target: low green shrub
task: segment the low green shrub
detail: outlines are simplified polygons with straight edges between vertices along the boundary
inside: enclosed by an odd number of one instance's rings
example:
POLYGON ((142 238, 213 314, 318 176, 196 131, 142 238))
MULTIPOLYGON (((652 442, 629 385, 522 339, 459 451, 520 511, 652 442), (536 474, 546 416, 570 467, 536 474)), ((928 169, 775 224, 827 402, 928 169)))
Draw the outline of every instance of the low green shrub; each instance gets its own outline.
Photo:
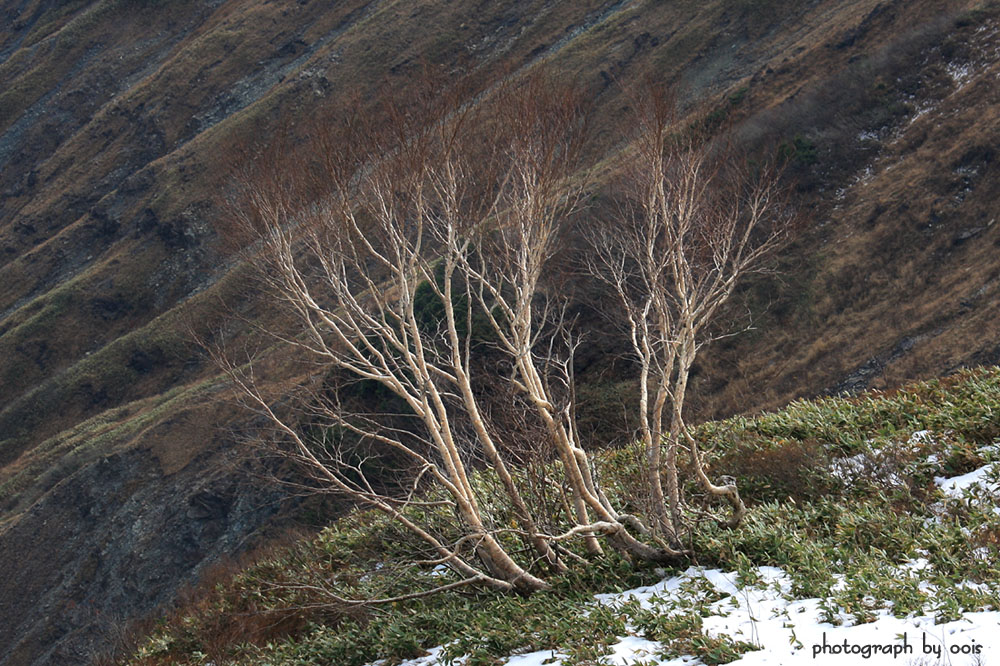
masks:
MULTIPOLYGON (((782 567, 789 579, 787 598, 817 598, 828 622, 866 622, 888 609, 897 616, 931 611, 941 623, 967 612, 1000 607, 1000 560, 995 555, 1000 536, 997 493, 984 487, 959 498, 945 498, 933 478, 960 474, 1000 458, 1000 449, 990 417, 1000 405, 1000 369, 966 371, 948 379, 918 384, 894 393, 796 402, 777 413, 703 424, 694 433, 705 449, 713 474, 733 474, 753 506, 739 529, 723 529, 707 513, 691 546, 699 564, 736 572, 740 585, 761 585, 759 565, 782 567)), ((511 653, 533 650, 557 651, 567 664, 592 664, 629 630, 661 643, 664 657, 693 654, 706 663, 727 663, 755 646, 703 633, 701 619, 718 611, 714 605, 725 597, 705 579, 686 580, 679 596, 651 601, 652 609, 628 600, 598 606, 592 595, 649 584, 672 572, 639 567, 612 555, 556 579, 553 590, 521 598, 468 589, 382 606, 339 606, 315 590, 325 585, 346 597, 384 596, 423 590, 445 581, 427 568, 413 565, 414 542, 390 521, 371 513, 360 513, 248 569, 169 623, 148 640, 132 664, 199 664, 209 658, 217 664, 358 665, 385 658, 389 665, 443 644, 445 661, 467 657, 466 664, 483 666, 500 663, 511 653), (258 631, 246 618, 255 615, 281 625, 283 633, 258 631)), ((609 492, 627 497, 639 468, 634 447, 623 447, 597 455, 600 476, 609 492)), ((480 474, 475 483, 489 483, 488 475, 480 474)), ((641 509, 641 497, 630 502, 641 509)))

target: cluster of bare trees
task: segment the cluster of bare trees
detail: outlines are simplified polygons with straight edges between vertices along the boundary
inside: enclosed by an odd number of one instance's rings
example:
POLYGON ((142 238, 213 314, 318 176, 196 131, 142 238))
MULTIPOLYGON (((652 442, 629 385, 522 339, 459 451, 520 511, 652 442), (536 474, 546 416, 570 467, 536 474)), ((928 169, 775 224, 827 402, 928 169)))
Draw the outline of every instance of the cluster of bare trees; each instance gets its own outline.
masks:
POLYGON ((297 147, 271 145, 240 164, 228 202, 230 232, 240 239, 270 296, 290 313, 291 333, 274 333, 316 362, 319 376, 297 410, 277 409, 253 379, 253 366, 224 360, 246 403, 282 434, 287 452, 319 483, 394 519, 425 545, 422 563, 447 566, 458 575, 457 582, 527 593, 547 587, 545 578, 610 547, 638 560, 669 561, 683 556, 684 508, 680 474, 682 450, 706 490, 730 500, 734 525, 745 511, 735 487, 711 482, 682 418, 687 379, 708 323, 733 291, 734 285, 780 238, 773 176, 753 177, 717 160, 710 147, 677 136, 662 99, 645 108, 629 172, 633 192, 619 219, 594 234, 588 265, 620 298, 640 373, 639 413, 651 510, 647 516, 626 515, 606 496, 577 432, 573 399, 573 336, 564 298, 545 289, 546 273, 568 218, 579 210, 589 185, 580 160, 588 129, 580 96, 539 79, 477 92, 430 88, 404 102, 386 100, 375 110, 348 109, 312 131, 310 140, 297 147))

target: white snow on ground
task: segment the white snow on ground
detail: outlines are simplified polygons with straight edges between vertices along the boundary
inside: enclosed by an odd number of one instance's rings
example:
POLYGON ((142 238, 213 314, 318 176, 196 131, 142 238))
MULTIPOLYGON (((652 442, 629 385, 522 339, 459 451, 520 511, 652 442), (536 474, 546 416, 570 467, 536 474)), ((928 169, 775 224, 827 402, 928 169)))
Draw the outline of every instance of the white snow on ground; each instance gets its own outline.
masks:
POLYGON ((647 660, 656 662, 655 656, 661 647, 660 643, 635 636, 622 637, 619 642, 611 646, 612 653, 604 657, 605 663, 617 666, 627 666, 634 664, 636 660, 647 660))
POLYGON ((861 453, 853 456, 834 460, 831 465, 831 473, 836 477, 844 481, 849 481, 855 476, 861 474, 865 471, 865 466, 866 458, 865 454, 861 453))
POLYGON ((723 635, 761 646, 761 650, 749 652, 733 663, 748 666, 762 664, 853 664, 910 663, 922 658, 925 648, 930 656, 937 656, 933 647, 942 647, 941 657, 951 657, 951 664, 972 663, 971 659, 961 660, 949 655, 950 646, 972 653, 979 644, 979 655, 985 657, 992 653, 1000 656, 1000 641, 997 636, 1000 625, 1000 612, 969 613, 963 621, 937 625, 930 615, 900 619, 892 617, 888 611, 882 611, 875 622, 851 626, 850 616, 840 616, 843 625, 837 626, 824 622, 820 599, 786 600, 789 584, 787 576, 776 568, 760 567, 763 585, 741 589, 735 586, 736 575, 713 570, 689 570, 681 577, 704 576, 720 591, 734 595, 715 604, 721 613, 704 619, 704 631, 714 636, 723 635))
MULTIPOLYGON (((710 587, 727 596, 709 605, 710 615, 703 620, 703 632, 713 636, 725 635, 760 647, 731 663, 737 666, 781 666, 788 665, 843 666, 892 665, 909 666, 986 666, 1000 663, 1000 610, 966 613, 961 620, 936 625, 933 613, 896 619, 887 608, 877 612, 875 621, 856 625, 851 615, 836 615, 837 626, 829 622, 831 614, 823 609, 824 600, 818 598, 790 600, 790 580, 785 572, 775 567, 757 567, 757 584, 740 587, 737 574, 695 567, 655 584, 619 593, 595 595, 596 604, 617 605, 636 599, 643 607, 668 612, 689 612, 691 596, 710 587)), ((600 662, 609 666, 691 666, 702 663, 690 655, 666 660, 657 656, 663 645, 636 635, 622 636, 600 662)), ((977 484, 994 492, 999 484, 988 481, 992 464, 948 480, 940 476, 934 480, 949 498, 960 498, 977 484)), ((563 663, 560 654, 547 650, 509 657, 504 666, 543 666, 563 663)), ((442 666, 440 646, 424 657, 404 662, 400 666, 442 666)), ((900 566, 898 576, 914 575, 927 566, 926 560, 920 559, 900 566)), ((933 596, 933 586, 922 582, 921 590, 933 596)), ((929 436, 926 431, 914 434, 914 439, 929 436)), ((453 663, 462 666, 463 658, 453 663)))
MULTIPOLYGON (((749 652, 732 664, 743 666, 801 664, 831 665, 840 664, 917 664, 926 655, 931 658, 925 663, 974 664, 973 652, 983 658, 983 663, 991 663, 1000 657, 1000 612, 968 613, 962 621, 938 625, 930 615, 900 619, 892 617, 888 610, 880 612, 875 622, 851 626, 852 617, 840 615, 841 627, 824 622, 820 599, 788 601, 785 597, 789 588, 788 578, 780 569, 762 567, 757 570, 763 580, 761 585, 740 589, 736 585, 736 575, 715 570, 690 569, 682 575, 653 587, 628 592, 617 595, 599 595, 604 604, 634 596, 648 606, 654 596, 673 593, 685 578, 704 577, 718 590, 731 596, 712 605, 718 614, 704 619, 704 632, 715 636, 724 635, 760 646, 760 650, 749 652), (953 646, 959 653, 949 653, 953 646)), ((650 660, 646 663, 672 666, 686 662, 679 660, 650 660)))
MULTIPOLYGON (((440 657, 444 647, 439 646, 430 649, 429 652, 426 656, 404 662, 399 666, 436 666, 441 663, 440 657)), ((380 666, 385 663, 384 660, 380 660, 371 666, 380 666)))
POLYGON ((962 497, 964 492, 977 484, 988 491, 998 491, 997 484, 989 482, 987 478, 992 469, 993 464, 988 464, 978 469, 963 475, 951 478, 935 477, 935 482, 948 497, 958 498, 962 497))
MULTIPOLYGON (((636 598, 643 607, 669 611, 671 604, 690 594, 692 583, 706 583, 728 596, 709 606, 713 614, 703 620, 703 631, 714 636, 724 635, 759 646, 759 650, 748 652, 732 664, 742 666, 813 664, 817 666, 898 664, 905 666, 956 666, 1000 663, 1000 611, 968 613, 959 621, 936 625, 932 614, 897 619, 887 610, 878 612, 876 622, 854 625, 850 616, 839 615, 839 627, 824 621, 821 599, 787 600, 790 581, 784 571, 771 567, 761 567, 756 570, 761 580, 753 587, 738 588, 736 574, 713 569, 692 568, 657 584, 620 593, 596 595, 597 603, 614 605, 636 598)), ((682 666, 702 663, 690 656, 668 659, 658 658, 661 644, 634 635, 622 637, 602 660, 605 665, 682 666)), ((504 666, 539 666, 562 663, 560 657, 551 651, 541 651, 509 657, 504 666)), ((429 656, 405 662, 401 666, 439 666, 440 648, 434 648, 429 656)))

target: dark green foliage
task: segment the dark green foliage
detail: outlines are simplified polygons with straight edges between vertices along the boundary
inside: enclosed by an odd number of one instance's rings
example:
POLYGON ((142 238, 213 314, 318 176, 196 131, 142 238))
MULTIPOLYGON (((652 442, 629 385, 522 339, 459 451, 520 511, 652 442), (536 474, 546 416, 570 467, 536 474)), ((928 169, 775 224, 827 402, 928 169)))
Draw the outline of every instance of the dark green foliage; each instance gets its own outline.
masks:
MULTIPOLYGON (((470 311, 470 294, 466 292, 465 285, 455 277, 452 284, 452 304, 455 320, 455 327, 459 337, 463 341, 469 338, 475 346, 494 339, 490 325, 478 306, 473 304, 470 311)), ((418 285, 414 292, 414 313, 418 325, 426 335, 443 335, 446 328, 446 315, 444 303, 431 284, 425 280, 418 285)), ((440 262, 436 269, 435 280, 439 291, 444 292, 444 265, 440 262)))
POLYGON ((686 655, 697 654, 703 663, 712 665, 729 663, 738 659, 746 652, 757 648, 743 641, 736 641, 726 636, 710 636, 702 632, 702 615, 697 612, 692 612, 677 614, 666 614, 657 610, 636 609, 636 618, 632 621, 646 639, 663 642, 665 647, 662 652, 663 657, 670 659, 686 655))
POLYGON ((705 116, 696 127, 710 134, 715 132, 724 125, 734 107, 739 106, 744 100, 750 88, 745 86, 738 89, 727 97, 725 102, 719 105, 712 111, 705 116))
POLYGON ((818 160, 817 148, 814 142, 798 133, 791 140, 787 140, 781 143, 778 148, 779 159, 784 162, 791 162, 799 166, 810 166, 816 163, 818 160))

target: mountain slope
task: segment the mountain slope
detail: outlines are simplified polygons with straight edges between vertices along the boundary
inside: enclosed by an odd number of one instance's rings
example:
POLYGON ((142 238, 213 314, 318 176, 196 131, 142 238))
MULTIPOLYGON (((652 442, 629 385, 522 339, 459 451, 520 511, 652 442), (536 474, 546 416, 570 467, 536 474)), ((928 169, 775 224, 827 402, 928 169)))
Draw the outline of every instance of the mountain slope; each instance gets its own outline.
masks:
MULTIPOLYGON (((385 88, 403 93, 422 63, 520 74, 537 67, 563 73, 594 94, 600 157, 611 160, 621 148, 622 86, 650 77, 679 86, 685 110, 715 111, 750 142, 783 142, 792 157, 808 225, 782 260, 782 273, 750 282, 742 293, 756 329, 714 347, 701 364, 694 386, 699 414, 718 415, 782 404, 793 397, 882 385, 948 372, 964 364, 999 362, 996 197, 998 24, 995 4, 976 2, 744 2, 577 2, 573 3, 299 2, 107 0, 95 1, 4 0, 0 5, 0 560, 0 664, 81 663, 107 626, 148 613, 223 554, 237 554, 278 507, 279 492, 250 480, 232 434, 244 417, 227 399, 217 372, 192 343, 191 330, 208 335, 223 325, 218 299, 255 316, 271 316, 244 288, 242 269, 229 263, 214 234, 215 196, 225 187, 228 148, 239 135, 305 120, 339 96, 385 88)), ((594 395, 620 381, 605 358, 616 343, 598 334, 589 375, 594 395)), ((273 349, 272 379, 288 380, 300 372, 273 349)))

